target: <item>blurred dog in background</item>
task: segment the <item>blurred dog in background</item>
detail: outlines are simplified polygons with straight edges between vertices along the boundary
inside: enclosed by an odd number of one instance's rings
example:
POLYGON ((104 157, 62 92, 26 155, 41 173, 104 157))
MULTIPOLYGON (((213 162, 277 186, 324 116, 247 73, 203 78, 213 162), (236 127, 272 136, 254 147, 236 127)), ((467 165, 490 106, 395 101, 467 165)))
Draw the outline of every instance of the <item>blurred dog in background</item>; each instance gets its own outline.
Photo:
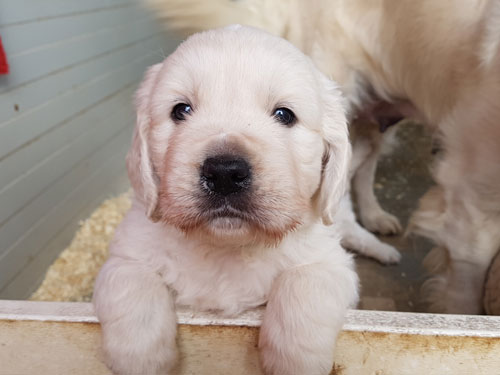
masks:
POLYGON ((402 228, 396 218, 382 210, 373 193, 373 178, 384 135, 378 132, 404 117, 413 117, 425 124, 438 138, 443 151, 434 166, 434 174, 438 187, 431 190, 422 200, 420 209, 412 217, 410 229, 435 241, 439 248, 431 253, 426 263, 439 274, 427 284, 433 301, 432 310, 453 313, 480 313, 482 309, 481 299, 485 273, 500 244, 500 85, 500 0, 455 1, 411 0, 253 0, 145 0, 167 27, 188 33, 231 23, 252 25, 288 39, 313 59, 324 73, 338 82, 347 98, 352 131, 356 136, 353 141, 353 188, 358 197, 360 219, 366 228, 382 233, 396 233, 402 228))

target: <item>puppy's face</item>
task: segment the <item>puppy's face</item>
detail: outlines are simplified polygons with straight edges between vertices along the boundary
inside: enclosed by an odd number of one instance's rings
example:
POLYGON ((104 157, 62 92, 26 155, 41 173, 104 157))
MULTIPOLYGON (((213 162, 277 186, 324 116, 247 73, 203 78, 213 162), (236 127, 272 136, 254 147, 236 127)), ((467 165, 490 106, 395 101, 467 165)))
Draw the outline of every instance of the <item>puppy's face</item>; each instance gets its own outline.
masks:
POLYGON ((336 90, 314 67, 309 60, 287 42, 254 29, 234 27, 196 35, 184 43, 163 63, 151 68, 138 94, 138 127, 133 147, 142 149, 130 152, 128 164, 132 182, 147 203, 153 218, 175 226, 189 234, 206 235, 221 241, 236 240, 240 242, 262 241, 275 244, 288 232, 316 218, 329 205, 328 198, 321 199, 320 185, 333 191, 322 194, 330 198, 342 190, 349 151, 344 116, 336 90), (144 164, 145 157, 151 171, 140 170, 137 177, 137 168, 144 164), (325 167, 329 164, 336 172, 334 176, 328 175, 325 167), (137 140, 143 127, 142 142, 137 140), (337 144, 327 141, 328 135, 337 144), (153 173, 144 179, 143 173, 153 173), (329 183, 323 180, 335 178, 329 183))

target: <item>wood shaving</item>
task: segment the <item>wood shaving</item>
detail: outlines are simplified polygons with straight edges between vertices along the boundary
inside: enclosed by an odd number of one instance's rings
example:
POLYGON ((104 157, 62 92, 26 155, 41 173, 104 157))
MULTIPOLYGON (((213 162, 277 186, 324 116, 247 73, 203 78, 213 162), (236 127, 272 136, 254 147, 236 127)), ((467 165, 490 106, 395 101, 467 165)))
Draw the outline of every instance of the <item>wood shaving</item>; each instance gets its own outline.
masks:
POLYGON ((50 267, 42 283, 37 291, 33 293, 30 299, 40 301, 63 301, 84 302, 91 301, 94 282, 98 272, 108 255, 109 244, 116 228, 123 218, 125 214, 131 207, 131 201, 128 192, 116 197, 105 201, 94 211, 90 217, 80 223, 80 227, 71 243, 60 255, 50 267))

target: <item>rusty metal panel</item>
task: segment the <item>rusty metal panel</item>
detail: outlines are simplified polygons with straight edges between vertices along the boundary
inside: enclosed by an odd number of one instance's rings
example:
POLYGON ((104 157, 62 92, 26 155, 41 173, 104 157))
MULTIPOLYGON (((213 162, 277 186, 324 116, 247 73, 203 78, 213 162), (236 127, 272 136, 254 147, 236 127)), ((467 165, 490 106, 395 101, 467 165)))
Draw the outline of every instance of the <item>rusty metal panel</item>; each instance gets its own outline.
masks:
MULTIPOLYGON (((336 352, 336 364, 331 374, 342 375, 448 375, 466 374, 483 375, 500 374, 500 317, 417 314, 365 311, 349 311, 343 331, 339 337, 336 352)), ((99 338, 100 330, 90 304, 11 301, 0 301, 0 374, 110 374, 102 363, 99 351, 99 338)), ((190 374, 207 375, 259 374, 257 339, 262 310, 253 310, 234 319, 224 319, 212 314, 194 314, 184 309, 178 312, 179 328, 178 344, 181 352, 181 360, 175 374, 180 375, 190 374)))

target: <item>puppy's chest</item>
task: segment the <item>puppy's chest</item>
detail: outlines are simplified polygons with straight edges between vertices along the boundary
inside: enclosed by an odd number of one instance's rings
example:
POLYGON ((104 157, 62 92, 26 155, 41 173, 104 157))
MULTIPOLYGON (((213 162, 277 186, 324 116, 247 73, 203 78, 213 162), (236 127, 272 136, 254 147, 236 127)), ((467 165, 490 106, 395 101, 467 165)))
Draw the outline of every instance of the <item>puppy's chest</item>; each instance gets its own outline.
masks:
POLYGON ((189 306, 198 310, 219 310, 226 315, 236 314, 246 309, 258 306, 266 302, 273 282, 277 275, 285 268, 287 263, 285 259, 261 259, 254 257, 247 257, 237 254, 213 254, 209 255, 191 254, 184 254, 184 256, 169 259, 164 275, 165 280, 174 293, 178 305, 189 306))

